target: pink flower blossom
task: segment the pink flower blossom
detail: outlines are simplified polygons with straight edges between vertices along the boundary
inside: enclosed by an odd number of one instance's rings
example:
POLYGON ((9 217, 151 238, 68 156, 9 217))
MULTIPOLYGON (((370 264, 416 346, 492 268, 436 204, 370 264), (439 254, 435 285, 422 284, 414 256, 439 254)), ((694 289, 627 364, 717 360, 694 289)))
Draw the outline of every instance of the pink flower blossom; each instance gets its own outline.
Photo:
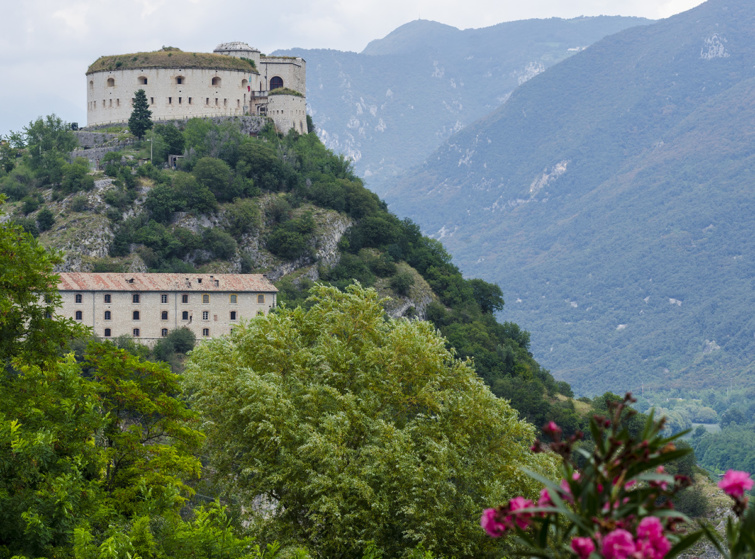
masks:
POLYGON ((574 537, 571 542, 571 547, 574 552, 582 559, 587 559, 591 553, 595 550, 595 546, 591 538, 585 537, 574 537))
POLYGON ((753 482, 748 472, 740 471, 728 470, 721 481, 717 485, 728 495, 735 498, 739 498, 743 497, 745 491, 749 491, 753 486, 753 482))
POLYGON ((551 507, 555 506, 547 489, 548 488, 543 488, 540 493, 540 495, 537 504, 538 507, 551 507))
POLYGON ((672 546, 663 533, 663 526, 660 520, 656 517, 650 517, 645 517, 639 524, 637 530, 637 550, 643 559, 663 559, 672 546))
POLYGON ((604 536, 602 543, 602 553, 605 559, 626 559, 637 551, 632 535, 628 531, 621 529, 617 529, 604 536))
POLYGON ((480 520, 481 527, 485 530, 490 537, 500 537, 507 530, 508 526, 497 519, 497 513, 496 509, 488 508, 483 513, 480 520))
POLYGON ((509 503, 510 511, 514 514, 513 518, 519 528, 524 530, 529 526, 530 520, 533 515, 532 513, 518 512, 533 507, 533 501, 521 497, 512 498, 509 503))
POLYGON ((543 428, 544 432, 554 438, 561 435, 562 429, 553 421, 549 421, 543 428))

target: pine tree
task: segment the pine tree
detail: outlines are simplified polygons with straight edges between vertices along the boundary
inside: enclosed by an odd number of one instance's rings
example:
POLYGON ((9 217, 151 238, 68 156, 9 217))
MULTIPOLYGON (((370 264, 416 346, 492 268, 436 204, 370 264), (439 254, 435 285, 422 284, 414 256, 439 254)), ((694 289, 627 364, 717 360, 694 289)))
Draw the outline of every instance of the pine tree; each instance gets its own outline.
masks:
POLYGON ((151 118, 152 113, 148 108, 148 104, 146 94, 143 89, 139 89, 135 93, 133 108, 128 124, 130 132, 139 139, 143 138, 147 130, 151 129, 153 125, 151 118))

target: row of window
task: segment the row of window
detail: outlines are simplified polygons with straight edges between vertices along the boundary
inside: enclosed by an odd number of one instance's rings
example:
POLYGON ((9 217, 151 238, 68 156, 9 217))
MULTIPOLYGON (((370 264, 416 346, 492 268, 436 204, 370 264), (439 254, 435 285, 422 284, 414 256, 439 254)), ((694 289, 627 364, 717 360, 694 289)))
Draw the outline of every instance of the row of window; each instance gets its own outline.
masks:
MULTIPOLYGON (((140 320, 140 311, 132 311, 132 320, 140 320)), ((189 311, 182 311, 182 320, 186 321, 190 320, 189 311)), ((83 315, 82 311, 75 311, 75 320, 83 320, 83 315)), ((111 311, 104 311, 104 320, 108 321, 112 319, 111 311)), ((169 315, 168 311, 161 311, 161 320, 169 320, 169 315)), ((237 311, 230 311, 230 321, 237 321, 237 311)), ((209 320, 209 311, 202 311, 202 320, 209 320)), ((258 314, 262 314, 261 310, 258 314)))
MULTIPOLYGON (((283 87, 283 79, 278 76, 273 76, 270 81, 270 90, 281 88, 283 87)), ((183 76, 174 76, 171 82, 177 85, 182 85, 186 83, 186 78, 183 76)), ((218 76, 211 78, 211 85, 217 87, 222 86, 222 79, 218 76)), ((148 85, 148 78, 145 76, 141 76, 137 78, 137 83, 140 85, 148 85)), ((107 78, 107 87, 115 87, 115 78, 107 78)), ((249 83, 246 79, 243 79, 241 83, 241 87, 248 87, 249 83)), ((89 85, 92 90, 94 87, 94 81, 90 80, 89 85)))
MULTIPOLYGON (((132 303, 140 303, 140 293, 132 293, 132 303)), ((210 304, 210 294, 202 294, 202 304, 210 304)), ((238 300, 237 294, 230 294, 229 298, 230 304, 237 304, 238 300)), ((265 304, 265 295, 260 293, 257 297, 257 304, 265 304)), ((181 294, 181 302, 184 304, 189 303, 189 294, 181 294)), ((167 304, 169 299, 168 294, 161 294, 161 304, 167 304)), ((75 294, 75 303, 83 303, 83 294, 75 294)), ((104 303, 112 303, 112 294, 104 294, 104 303)))
MULTIPOLYGON (((132 331, 132 335, 137 338, 140 337, 140 329, 135 327, 132 331)), ((110 328, 106 328, 104 331, 104 337, 112 337, 112 332, 110 328)), ((209 327, 202 330, 202 337, 209 337, 210 333, 209 327)), ((161 331, 161 337, 167 337, 168 333, 168 329, 164 327, 161 331)))

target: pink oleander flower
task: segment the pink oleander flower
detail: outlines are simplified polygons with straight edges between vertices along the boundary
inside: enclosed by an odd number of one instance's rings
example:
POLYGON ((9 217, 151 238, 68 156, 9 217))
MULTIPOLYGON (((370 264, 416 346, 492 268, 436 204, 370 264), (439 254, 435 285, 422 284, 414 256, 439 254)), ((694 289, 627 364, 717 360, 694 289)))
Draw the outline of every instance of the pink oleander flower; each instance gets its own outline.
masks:
MULTIPOLYGON (((540 493, 540 495, 537 504, 538 507, 551 507, 555 506, 553 502, 550 494, 547 489, 548 488, 543 488, 540 493)), ((541 513, 544 515, 546 513, 541 513)))
POLYGON ((515 497, 509 501, 509 506, 511 513, 514 513, 513 518, 519 528, 524 530, 530 525, 530 520, 533 515, 532 513, 521 512, 517 513, 517 511, 521 511, 533 507, 533 501, 521 497, 515 497))
POLYGON ((591 553, 595 550, 595 546, 591 538, 585 537, 574 537, 571 542, 571 547, 574 552, 582 559, 587 559, 591 553))
POLYGON ((748 472, 740 471, 728 470, 725 474, 723 478, 717 485, 728 495, 735 498, 739 498, 743 497, 745 491, 749 491, 753 486, 753 482, 748 472))
POLYGON ((671 544, 663 533, 664 529, 660 520, 656 517, 645 517, 639 524, 637 530, 637 539, 636 544, 637 550, 643 559, 663 559, 671 548, 671 544))
POLYGON ((626 559, 637 551, 632 535, 628 531, 621 529, 616 529, 605 536, 602 541, 602 555, 607 559, 626 559))
POLYGON ((490 537, 499 537, 505 533, 509 526, 497 519, 497 513, 496 509, 488 508, 483 513, 480 520, 480 525, 490 537))
POLYGON ((553 421, 549 421, 543 428, 544 432, 555 438, 558 434, 560 436, 562 433, 562 429, 553 421))

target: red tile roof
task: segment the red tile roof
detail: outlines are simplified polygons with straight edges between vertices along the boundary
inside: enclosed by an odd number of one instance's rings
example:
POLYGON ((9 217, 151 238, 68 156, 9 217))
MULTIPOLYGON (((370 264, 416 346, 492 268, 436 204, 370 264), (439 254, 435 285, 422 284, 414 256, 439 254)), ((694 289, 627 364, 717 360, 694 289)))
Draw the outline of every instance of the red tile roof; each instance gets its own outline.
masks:
POLYGON ((278 292, 277 288, 261 274, 188 274, 166 273, 60 273, 59 291, 165 291, 230 292, 278 292))

